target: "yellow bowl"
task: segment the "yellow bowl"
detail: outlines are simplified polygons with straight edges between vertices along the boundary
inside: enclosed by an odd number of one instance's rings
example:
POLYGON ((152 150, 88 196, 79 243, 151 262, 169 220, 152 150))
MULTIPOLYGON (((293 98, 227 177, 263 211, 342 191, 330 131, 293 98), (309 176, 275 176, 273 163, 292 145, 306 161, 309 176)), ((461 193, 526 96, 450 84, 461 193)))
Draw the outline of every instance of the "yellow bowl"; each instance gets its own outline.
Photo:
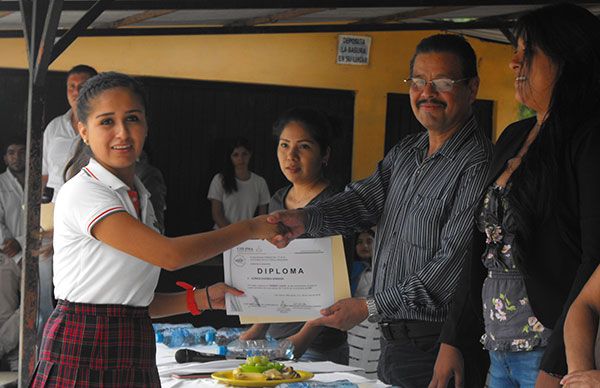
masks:
POLYGON ((307 380, 313 377, 313 373, 299 370, 295 371, 300 374, 300 378, 293 379, 271 380, 266 380, 266 376, 263 380, 237 379, 233 377, 233 370, 229 370, 225 371, 221 371, 211 374, 212 378, 232 386, 247 387, 273 387, 279 384, 298 382, 307 380))

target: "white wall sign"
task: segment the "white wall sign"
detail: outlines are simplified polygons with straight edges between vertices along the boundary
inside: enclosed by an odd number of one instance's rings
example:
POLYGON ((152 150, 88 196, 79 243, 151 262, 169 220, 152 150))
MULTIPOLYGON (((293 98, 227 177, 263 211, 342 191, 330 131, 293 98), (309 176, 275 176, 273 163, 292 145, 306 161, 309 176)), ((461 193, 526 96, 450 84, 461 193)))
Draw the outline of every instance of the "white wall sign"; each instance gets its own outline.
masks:
POLYGON ((371 41, 371 37, 363 36, 339 35, 338 37, 338 41, 337 64, 368 65, 369 61, 369 56, 371 41))

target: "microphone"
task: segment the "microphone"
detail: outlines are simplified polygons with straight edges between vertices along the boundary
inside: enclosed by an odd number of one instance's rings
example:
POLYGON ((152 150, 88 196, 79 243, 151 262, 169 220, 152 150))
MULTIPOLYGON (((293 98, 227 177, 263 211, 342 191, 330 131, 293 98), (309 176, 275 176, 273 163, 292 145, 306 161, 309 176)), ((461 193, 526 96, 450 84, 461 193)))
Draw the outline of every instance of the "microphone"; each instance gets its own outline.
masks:
POLYGON ((177 363, 200 362, 206 362, 226 359, 226 357, 222 355, 198 352, 190 349, 178 349, 175 354, 175 359, 177 363))

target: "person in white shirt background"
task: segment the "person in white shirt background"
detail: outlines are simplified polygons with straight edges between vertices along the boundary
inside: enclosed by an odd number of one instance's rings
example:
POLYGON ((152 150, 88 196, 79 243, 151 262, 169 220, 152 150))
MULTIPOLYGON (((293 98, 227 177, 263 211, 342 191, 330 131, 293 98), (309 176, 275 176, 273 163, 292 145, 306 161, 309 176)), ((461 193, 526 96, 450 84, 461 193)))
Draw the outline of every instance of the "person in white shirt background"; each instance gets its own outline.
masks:
POLYGON ((77 128, 77 106, 76 102, 81 88, 86 81, 98 73, 95 69, 87 65, 81 64, 73 67, 68 73, 66 82, 67 90, 67 98, 70 108, 66 113, 53 119, 47 126, 44 132, 43 139, 42 180, 43 187, 53 188, 52 202, 54 202, 59 191, 64 182, 63 174, 67 163, 73 155, 80 137, 77 128))
POLYGON ((63 186, 57 198, 54 216, 54 273, 55 293, 58 303, 46 324, 37 367, 30 387, 76 386, 83 382, 90 386, 139 387, 161 387, 156 362, 156 351, 151 317, 160 317, 190 312, 196 315, 207 309, 224 309, 225 294, 242 295, 240 291, 221 283, 197 289, 186 284, 186 292, 166 294, 154 293, 161 268, 175 270, 203 261, 250 238, 263 239, 276 236, 279 226, 266 223, 267 215, 233 224, 215 231, 171 238, 161 235, 154 226, 156 220, 153 208, 149 203, 149 193, 135 174, 135 163, 142 151, 147 132, 145 95, 140 83, 127 75, 110 72, 96 75, 85 84, 78 99, 79 129, 82 139, 91 149, 93 156, 89 164, 63 186))
MULTIPOLYGON (((66 82, 67 98, 70 109, 64 114, 53 119, 47 126, 43 134, 42 183, 44 190, 42 202, 55 201, 58 193, 64 182, 64 171, 67 164, 74 154, 80 139, 77 127, 77 99, 80 89, 87 80, 98 73, 95 69, 87 65, 79 64, 68 71, 66 82), (47 193, 52 192, 51 197, 47 193)), ((40 259, 39 272, 39 303, 38 326, 40 336, 43 329, 43 325, 54 308, 53 289, 52 280, 53 276, 52 267, 53 257, 52 237, 50 233, 44 237, 39 254, 40 259)))
POLYGON ((25 228, 22 216, 23 202, 23 193, 25 169, 25 140, 20 138, 10 139, 5 150, 4 161, 7 167, 6 171, 0 175, 0 240, 2 244, 0 248, 0 369, 8 369, 14 371, 18 370, 18 364, 20 285, 20 262, 25 233, 25 228))
POLYGON ((248 140, 241 136, 231 141, 225 156, 222 171, 214 176, 211 182, 207 197, 210 201, 212 217, 215 224, 214 229, 221 228, 235 222, 251 218, 257 213, 259 215, 266 214, 270 198, 270 193, 265 179, 249 170, 249 165, 252 154, 252 150, 248 140))

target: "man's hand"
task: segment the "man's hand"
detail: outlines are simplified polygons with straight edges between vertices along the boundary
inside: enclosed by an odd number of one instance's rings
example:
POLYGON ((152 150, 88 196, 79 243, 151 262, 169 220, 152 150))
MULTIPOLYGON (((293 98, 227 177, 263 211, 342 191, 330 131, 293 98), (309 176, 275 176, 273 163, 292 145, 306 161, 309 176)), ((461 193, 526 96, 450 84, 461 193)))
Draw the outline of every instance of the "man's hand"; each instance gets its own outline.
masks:
POLYGON ((567 388, 591 388, 600 387, 600 370, 587 370, 585 371, 578 371, 570 373, 561 380, 560 384, 567 388))
POLYGON ((2 249, 0 251, 9 257, 13 257, 18 253, 21 251, 21 247, 17 240, 13 238, 5 239, 2 245, 2 249))
POLYGON ((345 331, 355 326, 359 323, 365 320, 368 316, 368 310, 366 300, 361 298, 347 298, 339 301, 327 308, 321 310, 322 317, 309 321, 312 326, 326 326, 336 328, 345 331))
POLYGON ((535 388, 561 388, 561 384, 560 383, 561 379, 559 377, 555 377, 546 372, 542 370, 541 369, 536 380, 535 388))
POLYGON ((454 375, 454 384, 456 388, 460 388, 464 387, 464 383, 463 379, 464 373, 464 362, 462 354, 458 348, 444 343, 441 343, 440 347, 434 367, 433 376, 428 388, 446 388, 450 380, 454 375))
POLYGON ((266 220, 272 224, 282 224, 288 229, 285 233, 277 235, 270 239, 269 240, 271 243, 279 248, 282 248, 288 245, 290 241, 305 233, 305 225, 304 212, 299 209, 295 210, 279 211, 271 213, 266 220))

